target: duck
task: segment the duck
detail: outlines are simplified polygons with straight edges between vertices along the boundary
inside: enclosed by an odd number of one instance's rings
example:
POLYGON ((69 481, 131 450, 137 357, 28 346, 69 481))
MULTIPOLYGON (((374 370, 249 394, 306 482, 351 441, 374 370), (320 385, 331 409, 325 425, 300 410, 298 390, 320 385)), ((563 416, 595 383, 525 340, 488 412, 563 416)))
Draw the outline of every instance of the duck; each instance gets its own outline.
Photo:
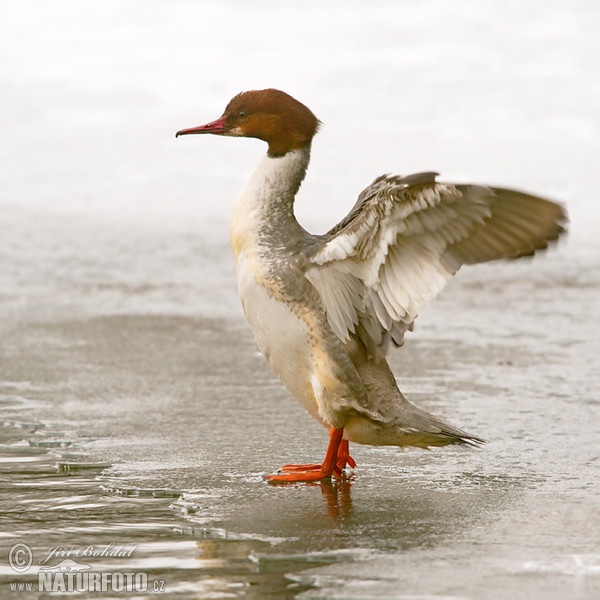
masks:
POLYGON ((392 349, 402 346, 420 311, 432 300, 463 265, 529 256, 548 247, 566 230, 567 212, 562 204, 520 191, 482 185, 440 182, 436 172, 379 176, 361 192, 346 217, 324 234, 309 233, 296 219, 293 203, 309 166, 312 142, 322 123, 309 108, 285 92, 273 88, 241 92, 233 97, 217 120, 178 131, 176 137, 201 134, 253 138, 267 142, 267 151, 234 203, 230 234, 242 307, 261 353, 289 392, 311 416, 329 430, 329 441, 322 463, 288 464, 265 478, 269 483, 314 482, 342 476, 357 464, 350 454, 349 444, 427 448, 451 445, 479 446, 485 441, 412 404, 402 393, 386 358, 392 349))

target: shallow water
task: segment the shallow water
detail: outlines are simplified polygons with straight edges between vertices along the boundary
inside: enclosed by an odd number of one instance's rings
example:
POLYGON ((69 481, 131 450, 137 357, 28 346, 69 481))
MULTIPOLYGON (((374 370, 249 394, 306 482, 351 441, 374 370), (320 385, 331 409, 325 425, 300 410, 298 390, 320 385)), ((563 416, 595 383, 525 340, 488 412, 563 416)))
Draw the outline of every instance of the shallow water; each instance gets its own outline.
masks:
MULTIPOLYGON (((304 58, 275 24, 289 23, 290 10, 268 4, 176 3, 91 3, 85 15, 65 0, 48 13, 32 3, 4 3, 0 45, 12 57, 0 67, 7 94, 0 97, 4 123, 0 260, 0 557, 20 542, 32 549, 33 565, 22 573, 0 560, 0 595, 9 595, 11 582, 37 584, 39 569, 70 559, 101 572, 144 572, 152 587, 183 598, 595 598, 600 595, 599 396, 600 249, 594 166, 598 156, 597 26, 599 12, 594 3, 576 2, 563 7, 505 2, 492 14, 473 2, 410 5, 382 4, 381 13, 350 3, 294 12, 294 27, 314 27, 318 39, 304 58), (316 485, 271 486, 262 477, 287 462, 319 461, 328 435, 292 401, 261 359, 238 306, 226 224, 236 192, 264 149, 257 144, 215 139, 173 140, 174 130, 214 118, 232 92, 274 84, 299 95, 329 124, 319 135, 300 210, 309 228, 323 231, 352 204, 355 193, 379 172, 438 168, 448 174, 535 189, 568 202, 572 218, 571 237, 540 259, 466 269, 420 317, 406 345, 391 358, 403 391, 417 404, 490 441, 481 450, 441 449, 429 452, 352 446, 358 469, 344 479, 316 485), (283 47, 275 59, 240 24, 199 37, 195 23, 232 21, 260 22, 283 47), (260 65, 239 65, 240 52, 252 54, 260 65), (202 81, 188 75, 202 65, 202 81), (497 33, 510 27, 510 40, 497 33)), ((38 591, 21 591, 13 597, 39 597, 38 591)), ((157 596, 151 589, 135 597, 157 596)))

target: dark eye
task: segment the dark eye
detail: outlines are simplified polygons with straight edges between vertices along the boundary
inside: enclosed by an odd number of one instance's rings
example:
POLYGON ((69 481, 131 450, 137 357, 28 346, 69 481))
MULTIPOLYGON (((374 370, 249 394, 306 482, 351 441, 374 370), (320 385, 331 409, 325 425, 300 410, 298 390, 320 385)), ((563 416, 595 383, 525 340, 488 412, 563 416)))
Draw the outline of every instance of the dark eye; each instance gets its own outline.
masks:
POLYGON ((237 115, 239 119, 240 118, 244 118, 246 116, 246 112, 244 111, 239 111, 237 115))

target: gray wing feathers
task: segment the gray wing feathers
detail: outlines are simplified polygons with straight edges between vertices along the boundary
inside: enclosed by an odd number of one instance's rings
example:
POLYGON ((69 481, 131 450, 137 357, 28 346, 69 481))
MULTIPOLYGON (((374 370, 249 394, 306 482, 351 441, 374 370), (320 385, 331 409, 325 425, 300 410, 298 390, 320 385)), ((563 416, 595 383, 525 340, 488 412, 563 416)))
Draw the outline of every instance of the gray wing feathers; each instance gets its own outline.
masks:
POLYGON ((435 172, 426 172, 403 177, 382 175, 363 191, 351 212, 312 249, 306 275, 320 293, 331 326, 341 341, 348 341, 350 334, 357 334, 373 354, 386 353, 391 341, 399 346, 421 308, 435 296, 462 265, 531 255, 559 237, 567 219, 565 210, 556 203, 517 191, 473 185, 457 185, 435 182, 435 172))
POLYGON ((553 202, 521 192, 505 189, 463 185, 457 187, 468 201, 471 196, 482 195, 489 197, 490 207, 490 215, 484 222, 484 226, 474 228, 469 234, 449 245, 443 257, 446 264, 457 268, 463 264, 472 264, 506 258, 512 259, 532 255, 538 250, 544 249, 563 232, 566 219, 564 208, 553 202))

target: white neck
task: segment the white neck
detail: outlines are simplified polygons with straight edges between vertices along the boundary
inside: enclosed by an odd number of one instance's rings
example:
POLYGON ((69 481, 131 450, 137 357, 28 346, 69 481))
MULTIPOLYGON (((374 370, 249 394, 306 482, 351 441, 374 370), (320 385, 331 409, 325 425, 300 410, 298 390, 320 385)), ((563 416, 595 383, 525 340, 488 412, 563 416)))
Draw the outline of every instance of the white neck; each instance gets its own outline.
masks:
POLYGON ((280 157, 265 156, 244 187, 235 204, 231 226, 231 239, 233 248, 236 255, 250 244, 254 246, 277 243, 277 237, 284 241, 291 229, 296 230, 299 226, 293 214, 293 205, 295 196, 303 180, 310 158, 310 147, 293 150, 280 157))

